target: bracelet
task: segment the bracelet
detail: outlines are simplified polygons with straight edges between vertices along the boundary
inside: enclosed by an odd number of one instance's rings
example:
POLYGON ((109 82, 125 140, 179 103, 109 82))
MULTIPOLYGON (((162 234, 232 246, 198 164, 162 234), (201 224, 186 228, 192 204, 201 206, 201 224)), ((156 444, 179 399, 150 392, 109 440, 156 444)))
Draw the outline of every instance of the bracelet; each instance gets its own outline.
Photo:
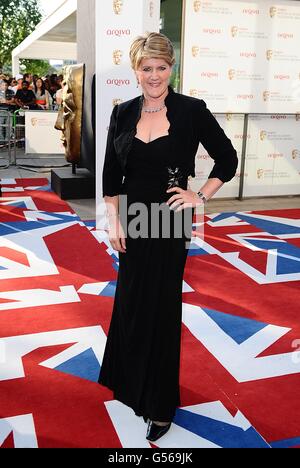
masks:
POLYGON ((203 193, 204 192, 198 191, 197 194, 201 200, 205 203, 207 203, 207 201, 208 201, 206 197, 203 193))

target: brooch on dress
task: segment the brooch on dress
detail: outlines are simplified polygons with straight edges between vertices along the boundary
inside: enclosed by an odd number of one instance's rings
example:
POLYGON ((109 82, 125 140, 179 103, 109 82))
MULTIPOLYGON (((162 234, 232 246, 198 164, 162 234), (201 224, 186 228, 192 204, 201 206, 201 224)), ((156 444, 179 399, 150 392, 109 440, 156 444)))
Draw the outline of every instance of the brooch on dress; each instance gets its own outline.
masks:
POLYGON ((177 167, 174 169, 170 168, 172 167, 167 167, 168 175, 168 189, 175 187, 180 186, 180 182, 184 177, 179 167, 177 167))

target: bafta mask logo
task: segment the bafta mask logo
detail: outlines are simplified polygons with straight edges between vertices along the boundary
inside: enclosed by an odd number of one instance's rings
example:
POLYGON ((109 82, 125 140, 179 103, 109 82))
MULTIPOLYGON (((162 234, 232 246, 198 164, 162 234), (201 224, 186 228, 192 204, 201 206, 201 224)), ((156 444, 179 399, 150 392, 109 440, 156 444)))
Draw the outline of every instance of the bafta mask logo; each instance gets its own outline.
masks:
POLYGON ((264 91, 263 94, 263 98, 264 102, 267 102, 268 101, 270 96, 270 92, 268 91, 264 91))
POLYGON ((190 96, 196 98, 198 98, 198 90, 196 89, 190 89, 190 96))
POLYGON ((123 10, 123 2, 124 4, 123 0, 113 0, 113 9, 115 14, 117 15, 121 15, 123 10))
POLYGON ((263 141, 265 140, 267 136, 267 132, 263 130, 260 132, 260 140, 263 141))
POLYGON ((230 113, 226 113, 226 119, 228 122, 232 121, 233 117, 234 116, 230 113))
POLYGON ((266 53, 266 57, 269 62, 272 58, 273 56, 273 50, 267 50, 266 53))
POLYGON ((292 159, 295 159, 299 157, 300 155, 300 151, 296 149, 292 150, 292 159))
POLYGON ((234 69, 230 69, 228 72, 228 76, 229 80, 233 80, 235 77, 236 72, 235 71, 234 69))
POLYGON ((273 18, 275 17, 277 12, 277 8, 275 6, 271 6, 269 11, 271 19, 272 18, 273 18))
POLYGON ((194 3, 194 9, 195 13, 196 13, 200 12, 201 8, 201 1, 199 0, 195 0, 194 3))
POLYGON ((64 78, 62 84, 63 85, 62 104, 58 114, 55 129, 61 131, 61 140, 65 149, 66 160, 70 163, 77 164, 81 161, 81 147, 82 125, 83 108, 84 86, 85 67, 82 63, 77 65, 67 66, 63 68, 64 78))
POLYGON ((113 53, 113 61, 115 65, 121 65, 123 54, 124 53, 120 50, 114 50, 113 53))
POLYGON ((257 177, 258 179, 262 179, 263 178, 264 170, 262 169, 258 169, 257 172, 257 177))
POLYGON ((238 27, 236 26, 232 26, 231 31, 232 38, 233 37, 237 37, 238 33, 238 27))
POLYGON ((38 123, 38 119, 36 118, 32 118, 31 121, 32 126, 35 127, 36 127, 38 123))
POLYGON ((193 57, 197 57, 199 53, 200 49, 199 46, 193 46, 192 49, 192 55, 193 57))
POLYGON ((114 98, 116 99, 113 99, 112 103, 114 107, 117 105, 121 104, 123 101, 123 100, 119 98, 114 98))
POLYGON ((154 1, 150 1, 149 6, 149 12, 150 18, 153 18, 154 17, 154 13, 155 7, 154 1))

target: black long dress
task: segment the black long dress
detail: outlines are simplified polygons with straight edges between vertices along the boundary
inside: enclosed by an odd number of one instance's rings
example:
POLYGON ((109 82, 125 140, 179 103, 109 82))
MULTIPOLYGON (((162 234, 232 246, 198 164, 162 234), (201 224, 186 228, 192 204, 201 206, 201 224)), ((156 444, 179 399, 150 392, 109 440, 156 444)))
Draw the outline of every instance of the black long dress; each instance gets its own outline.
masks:
MULTIPOLYGON (((170 216, 170 236, 163 236, 161 227, 158 237, 131 237, 129 232, 126 242, 127 249, 126 253, 119 253, 119 269, 113 311, 99 379, 99 383, 113 390, 114 398, 122 402, 133 409, 136 415, 160 421, 172 421, 177 406, 180 406, 179 377, 180 351, 182 312, 182 282, 192 227, 192 215, 195 211, 189 208, 180 213, 176 213, 168 208, 170 216), (180 237, 175 232, 175 220, 185 212, 185 217, 189 210, 187 228, 180 237)), ((127 175, 123 184, 126 197, 121 197, 121 220, 123 227, 122 212, 128 215, 127 226, 135 217, 127 212, 133 202, 143 202, 149 209, 156 203, 164 203, 175 193, 167 194, 168 184, 187 189, 187 177, 177 175, 169 145, 169 136, 163 136, 149 143, 134 138, 132 148, 128 156, 127 175)), ((149 233, 153 222, 149 216, 149 233)))

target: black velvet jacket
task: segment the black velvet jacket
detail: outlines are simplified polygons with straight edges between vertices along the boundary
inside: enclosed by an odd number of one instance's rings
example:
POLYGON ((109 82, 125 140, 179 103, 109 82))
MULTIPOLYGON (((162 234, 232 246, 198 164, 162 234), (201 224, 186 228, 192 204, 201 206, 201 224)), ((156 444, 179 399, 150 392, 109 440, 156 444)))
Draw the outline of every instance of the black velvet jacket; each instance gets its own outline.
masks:
MULTIPOLYGON (((182 175, 195 177, 195 157, 197 153, 200 141, 215 162, 214 166, 208 178, 216 177, 225 182, 230 181, 235 175, 238 163, 237 154, 230 140, 225 134, 215 118, 207 108, 204 101, 177 93, 169 86, 169 93, 165 100, 167 111, 167 117, 170 123, 169 134, 172 154, 174 158, 174 166, 179 167, 182 175)), ((111 116, 103 172, 103 196, 115 196, 122 193, 122 186, 123 176, 126 176, 126 168, 127 156, 131 148, 132 142, 137 132, 136 127, 141 115, 144 97, 143 95, 115 106, 111 116)))

